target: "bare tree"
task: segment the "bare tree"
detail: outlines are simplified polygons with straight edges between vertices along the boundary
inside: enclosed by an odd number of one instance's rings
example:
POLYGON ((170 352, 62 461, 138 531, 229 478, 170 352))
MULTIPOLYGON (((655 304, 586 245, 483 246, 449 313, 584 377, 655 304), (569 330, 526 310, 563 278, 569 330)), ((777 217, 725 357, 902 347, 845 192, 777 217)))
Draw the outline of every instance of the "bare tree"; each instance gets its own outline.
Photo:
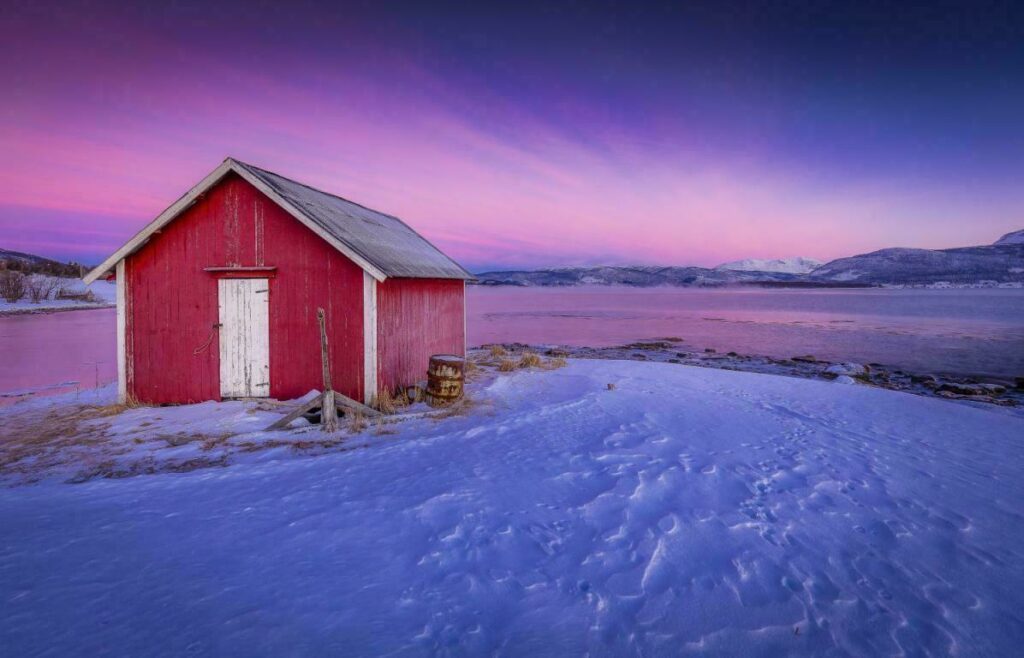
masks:
POLYGON ((55 293, 60 283, 60 281, 54 277, 40 276, 34 276, 30 277, 26 277, 28 293, 30 300, 34 303, 39 303, 51 298, 55 293))
POLYGON ((0 296, 9 303, 15 303, 24 297, 26 293, 26 287, 25 276, 19 272, 11 270, 0 271, 0 296))

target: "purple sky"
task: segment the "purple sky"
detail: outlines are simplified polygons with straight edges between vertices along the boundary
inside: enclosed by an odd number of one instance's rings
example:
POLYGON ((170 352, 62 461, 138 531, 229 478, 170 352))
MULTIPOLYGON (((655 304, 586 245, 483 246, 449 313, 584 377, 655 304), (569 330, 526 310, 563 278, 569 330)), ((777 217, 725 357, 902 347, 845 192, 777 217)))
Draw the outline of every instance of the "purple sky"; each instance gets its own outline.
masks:
POLYGON ((928 8, 895 10, 886 3, 709 3, 708 8, 608 3, 514 3, 499 11, 478 3, 166 3, 159 8, 80 3, 13 2, 0 13, 0 79, 4 91, 0 127, 0 247, 97 263, 229 155, 400 216, 471 269, 624 263, 713 265, 734 258, 802 255, 825 259, 891 246, 943 247, 985 243, 1024 225, 1024 15, 1013 3, 933 3, 928 8))

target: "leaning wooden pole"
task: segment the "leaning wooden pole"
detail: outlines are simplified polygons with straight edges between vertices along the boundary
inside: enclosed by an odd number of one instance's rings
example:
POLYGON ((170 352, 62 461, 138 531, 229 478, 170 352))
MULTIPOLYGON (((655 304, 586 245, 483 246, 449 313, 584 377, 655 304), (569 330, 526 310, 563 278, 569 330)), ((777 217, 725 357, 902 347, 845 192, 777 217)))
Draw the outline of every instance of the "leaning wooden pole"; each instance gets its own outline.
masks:
POLYGON ((324 389, 321 404, 321 424, 324 432, 335 432, 338 428, 336 401, 332 385, 329 362, 328 343, 325 320, 325 313, 322 308, 318 308, 317 313, 320 335, 322 369, 323 385, 324 389))

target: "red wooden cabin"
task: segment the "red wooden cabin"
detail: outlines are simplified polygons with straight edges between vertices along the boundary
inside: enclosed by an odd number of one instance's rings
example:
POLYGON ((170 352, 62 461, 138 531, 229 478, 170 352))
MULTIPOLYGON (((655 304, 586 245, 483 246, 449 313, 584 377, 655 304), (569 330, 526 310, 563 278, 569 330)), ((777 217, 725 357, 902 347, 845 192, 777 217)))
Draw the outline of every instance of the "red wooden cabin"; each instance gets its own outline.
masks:
POLYGON ((230 158, 84 278, 86 284, 113 272, 117 283, 119 397, 149 403, 187 403, 236 397, 294 398, 322 385, 317 308, 325 308, 333 388, 352 398, 369 402, 375 393, 424 380, 430 354, 465 352, 465 282, 472 276, 399 219, 230 158))

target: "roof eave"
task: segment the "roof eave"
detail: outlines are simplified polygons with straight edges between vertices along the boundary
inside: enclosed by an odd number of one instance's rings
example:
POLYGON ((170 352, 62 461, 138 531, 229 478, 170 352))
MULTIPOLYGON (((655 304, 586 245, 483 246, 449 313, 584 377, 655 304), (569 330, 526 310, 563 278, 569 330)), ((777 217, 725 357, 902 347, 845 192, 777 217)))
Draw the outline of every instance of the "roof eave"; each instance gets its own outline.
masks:
POLYGON ((380 283, 388 278, 387 274, 364 258, 350 247, 325 231, 293 205, 249 171, 245 165, 229 157, 211 173, 165 210, 102 263, 84 276, 82 280, 87 286, 112 270, 118 262, 142 247, 154 233, 169 223, 189 207, 204 193, 230 172, 234 172, 256 188, 293 217, 359 266, 380 283))

